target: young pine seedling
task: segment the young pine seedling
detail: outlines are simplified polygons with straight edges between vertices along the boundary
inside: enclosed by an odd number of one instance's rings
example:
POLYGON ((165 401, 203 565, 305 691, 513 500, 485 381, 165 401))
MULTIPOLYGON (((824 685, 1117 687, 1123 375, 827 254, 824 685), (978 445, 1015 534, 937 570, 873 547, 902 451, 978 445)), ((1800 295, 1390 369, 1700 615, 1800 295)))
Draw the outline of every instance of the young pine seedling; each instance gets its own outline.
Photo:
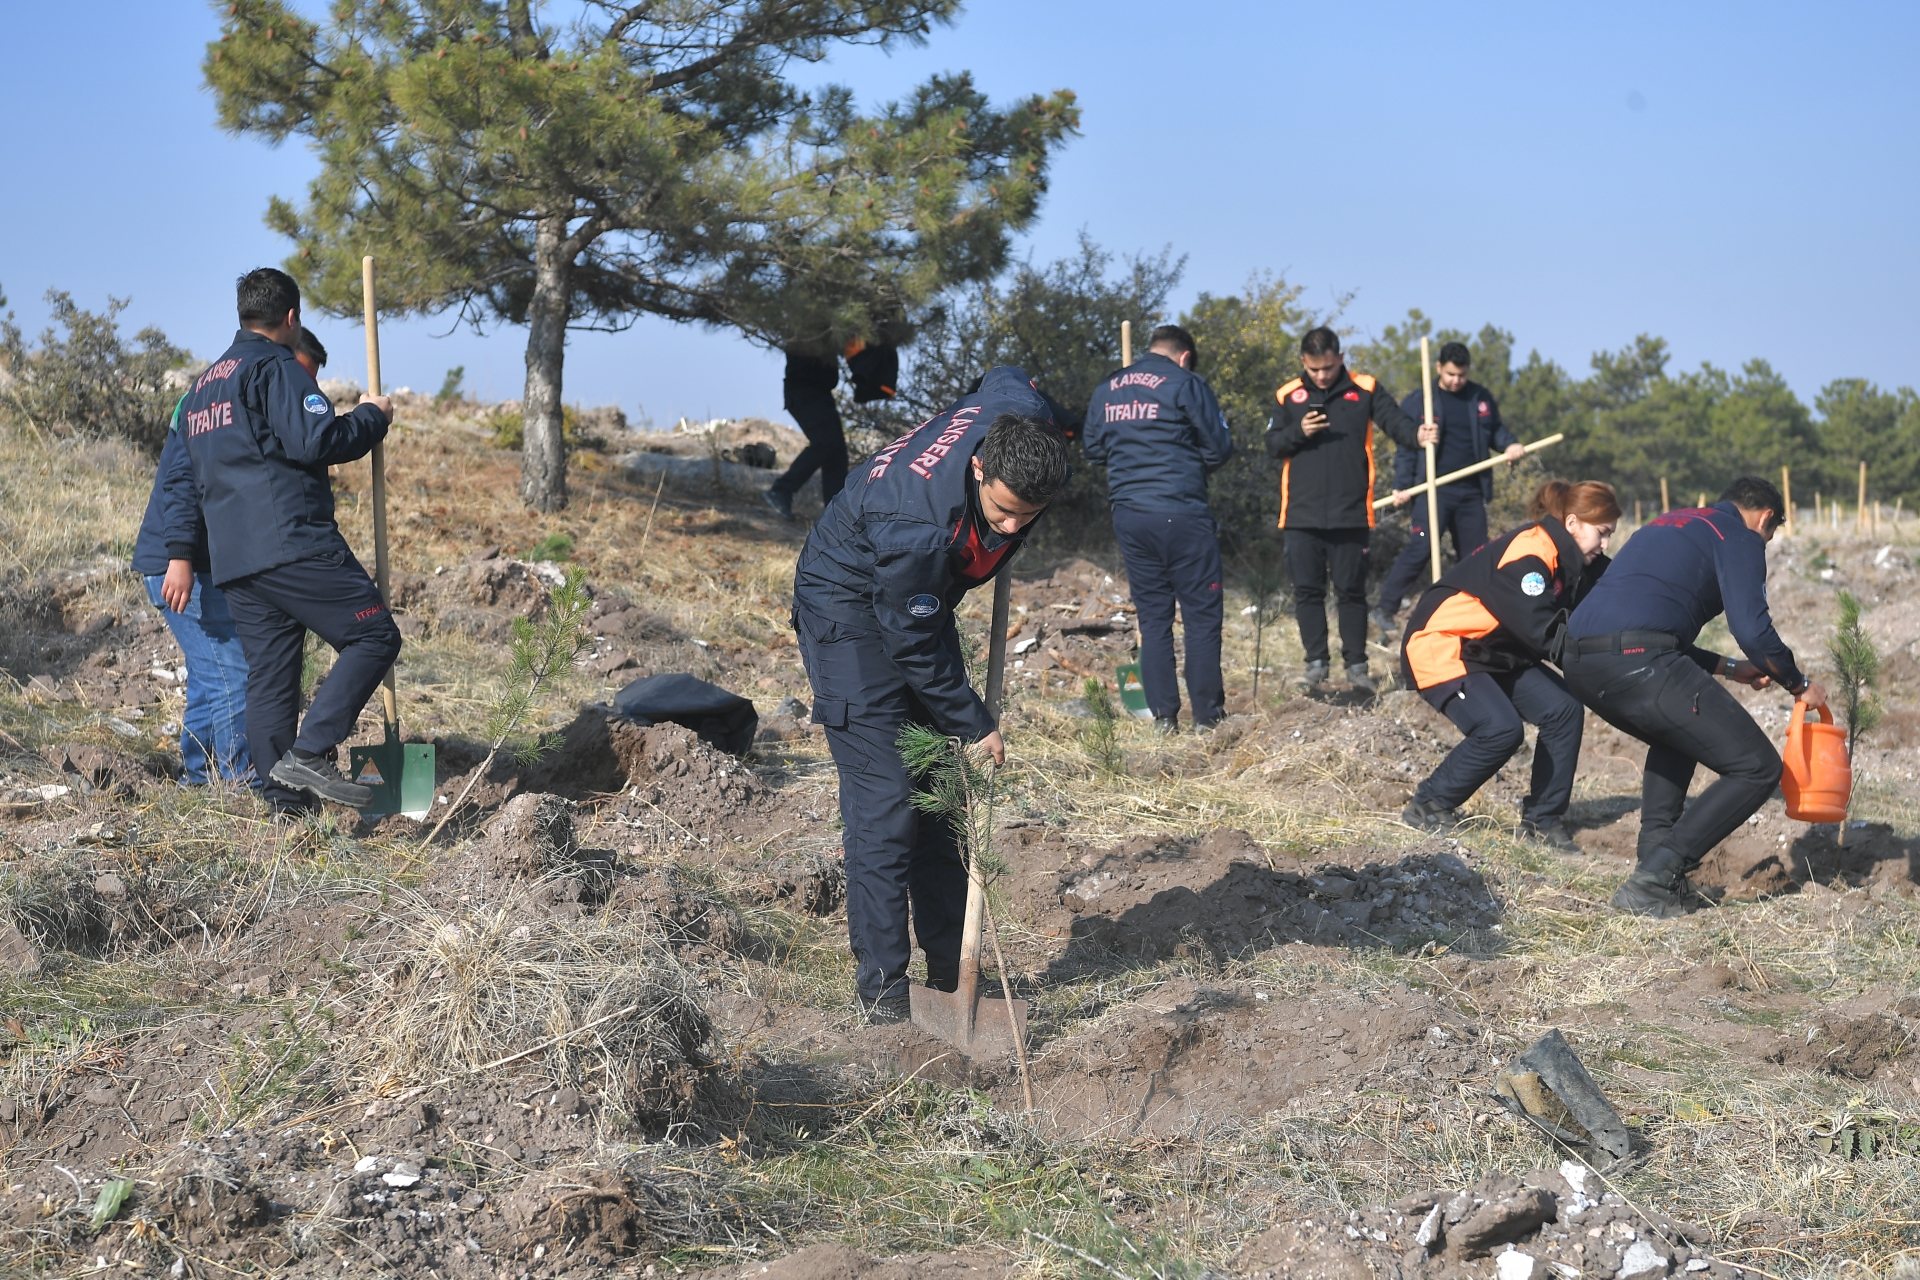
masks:
MULTIPOLYGON (((487 731, 491 740, 488 753, 460 793, 427 837, 429 844, 460 809, 478 781, 486 775, 494 759, 538 705, 542 689, 569 670, 593 642, 583 619, 592 602, 585 588, 585 571, 577 567, 568 570, 563 581, 549 589, 548 608, 539 622, 516 617, 507 690, 490 717, 487 731)), ((537 737, 515 748, 515 757, 522 765, 532 765, 558 744, 537 737)))

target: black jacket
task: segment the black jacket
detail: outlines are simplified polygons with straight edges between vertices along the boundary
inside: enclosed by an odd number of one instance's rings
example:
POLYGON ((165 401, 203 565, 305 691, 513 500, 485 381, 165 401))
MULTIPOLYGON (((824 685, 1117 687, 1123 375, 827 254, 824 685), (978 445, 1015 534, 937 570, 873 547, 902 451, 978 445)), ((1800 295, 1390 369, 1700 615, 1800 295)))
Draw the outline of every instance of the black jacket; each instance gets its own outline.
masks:
POLYGON ((1407 416, 1371 375, 1354 375, 1343 367, 1335 384, 1324 391, 1303 378, 1292 379, 1275 391, 1277 406, 1265 435, 1268 456, 1281 461, 1279 528, 1370 528, 1376 521, 1371 504, 1376 473, 1373 436, 1376 426, 1399 444, 1416 448, 1420 422, 1407 416), (1330 425, 1310 438, 1300 425, 1308 410, 1324 409, 1330 425))
POLYGON ((1511 531, 1458 562, 1423 593, 1410 616, 1403 645, 1403 662, 1415 686, 1425 692, 1442 688, 1472 672, 1499 673, 1525 669, 1548 657, 1556 629, 1602 577, 1610 562, 1603 554, 1588 564, 1562 521, 1548 518, 1511 531))
POLYGON ((839 367, 837 358, 808 355, 789 350, 786 355, 783 383, 783 407, 789 411, 812 409, 822 404, 831 407, 833 403, 832 393, 839 381, 839 367))
POLYGON ((1232 433, 1207 382, 1165 355, 1150 352, 1134 364, 1105 377, 1093 390, 1085 421, 1084 448, 1089 460, 1107 465, 1110 503, 1145 512, 1208 513, 1207 476, 1232 457, 1232 433))
MULTIPOLYGON (((290 350, 257 333, 241 330, 228 350, 193 383, 179 409, 179 430, 185 440, 214 580, 217 586, 271 568, 327 553, 351 553, 334 519, 334 501, 327 467, 361 459, 387 432, 389 419, 371 404, 341 416, 290 350)), ((192 555, 191 542, 168 548, 179 559, 192 555)))
MULTIPOLYGON (((1442 447, 1457 424, 1441 397, 1456 397, 1465 408, 1472 459, 1477 462, 1495 451, 1502 451, 1519 441, 1504 424, 1494 397, 1479 384, 1469 381, 1460 393, 1448 393, 1436 386, 1434 392, 1435 413, 1442 429, 1442 447)), ((1424 449, 1417 447, 1402 447, 1396 455, 1393 488, 1406 491, 1424 480, 1424 449)), ((1493 469, 1442 488, 1449 491, 1456 485, 1473 485, 1479 489, 1483 501, 1491 501, 1493 493, 1493 469)), ((1424 413, 1424 397, 1417 390, 1401 400, 1402 412, 1417 421, 1424 413)))
POLYGON ((982 701, 969 687, 953 611, 965 593, 995 576, 1035 525, 1010 538, 993 532, 980 520, 970 462, 994 419, 1004 412, 1047 418, 1046 403, 1020 369, 1002 366, 987 373, 979 390, 872 456, 831 502, 811 530, 797 563, 794 592, 795 613, 877 635, 903 678, 932 715, 940 732, 975 742, 996 728, 982 701))

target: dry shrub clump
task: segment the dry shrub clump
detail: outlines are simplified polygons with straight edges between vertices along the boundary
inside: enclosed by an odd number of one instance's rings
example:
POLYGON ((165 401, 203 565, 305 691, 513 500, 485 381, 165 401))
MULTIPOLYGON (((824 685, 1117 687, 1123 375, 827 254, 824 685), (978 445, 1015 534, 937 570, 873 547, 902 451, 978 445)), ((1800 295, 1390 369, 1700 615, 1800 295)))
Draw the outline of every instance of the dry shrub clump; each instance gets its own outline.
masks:
POLYGON ((509 1058, 540 1063, 558 1085, 596 1088, 607 1105, 650 1133, 695 1119, 704 1097, 712 1026, 691 973, 681 965, 653 920, 599 913, 578 918, 516 911, 513 904, 447 914, 415 899, 398 905, 396 938, 365 1018, 364 1054, 383 1090, 391 1084, 452 1082, 509 1058))

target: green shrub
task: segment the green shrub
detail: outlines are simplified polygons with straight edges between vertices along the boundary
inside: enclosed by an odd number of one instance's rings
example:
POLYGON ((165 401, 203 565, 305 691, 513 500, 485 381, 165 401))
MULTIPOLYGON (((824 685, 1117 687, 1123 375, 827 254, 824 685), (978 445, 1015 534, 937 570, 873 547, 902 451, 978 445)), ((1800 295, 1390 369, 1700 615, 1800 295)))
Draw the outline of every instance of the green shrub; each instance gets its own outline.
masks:
POLYGON ((0 391, 0 407, 44 435, 80 435, 123 438, 155 452, 164 441, 171 413, 181 391, 167 386, 166 373, 192 363, 191 352, 173 345, 157 326, 137 332, 131 345, 121 337, 116 318, 129 304, 127 299, 109 298, 105 314, 91 313, 77 306, 66 292, 51 289, 45 297, 52 307, 54 324, 41 333, 38 347, 30 349, 10 311, 0 323, 0 365, 13 377, 0 391))

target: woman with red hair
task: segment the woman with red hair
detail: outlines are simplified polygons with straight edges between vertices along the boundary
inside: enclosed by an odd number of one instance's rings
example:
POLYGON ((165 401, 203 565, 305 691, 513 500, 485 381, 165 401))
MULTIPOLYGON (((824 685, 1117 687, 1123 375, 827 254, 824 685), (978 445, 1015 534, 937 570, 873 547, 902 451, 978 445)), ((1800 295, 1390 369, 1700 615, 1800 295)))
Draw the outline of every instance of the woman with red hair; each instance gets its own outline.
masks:
POLYGON ((1529 792, 1522 803, 1521 832, 1562 852, 1579 852, 1565 825, 1582 733, 1584 710, 1555 672, 1544 666, 1552 636, 1606 568, 1605 547, 1622 513, 1614 489, 1603 482, 1552 480, 1537 491, 1528 511, 1529 523, 1493 541, 1454 566, 1423 594, 1409 620, 1402 651, 1404 672, 1425 699, 1460 728, 1465 737, 1420 786, 1402 816, 1409 826, 1443 832, 1459 820, 1458 808, 1506 763, 1522 745, 1525 722, 1539 726, 1529 792))

